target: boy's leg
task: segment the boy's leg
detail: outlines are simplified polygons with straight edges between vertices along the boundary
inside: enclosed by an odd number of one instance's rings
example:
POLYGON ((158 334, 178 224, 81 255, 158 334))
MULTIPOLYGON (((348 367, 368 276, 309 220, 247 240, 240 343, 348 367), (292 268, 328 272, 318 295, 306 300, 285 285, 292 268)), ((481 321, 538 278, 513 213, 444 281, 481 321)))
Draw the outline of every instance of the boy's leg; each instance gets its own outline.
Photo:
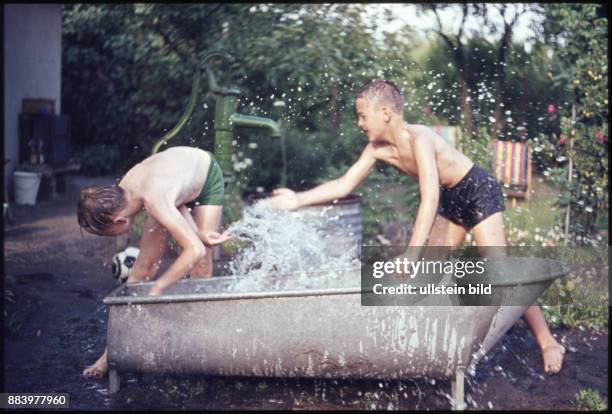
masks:
POLYGON ((474 240, 482 256, 502 256, 506 254, 506 239, 505 235, 503 213, 501 212, 497 212, 479 223, 472 229, 474 240))
POLYGON ((551 374, 558 373, 562 367, 565 349, 560 343, 555 340, 550 331, 542 313, 538 305, 531 305, 523 316, 525 320, 528 324, 536 339, 542 351, 544 362, 544 372, 551 374))
POLYGON ((148 216, 143 227, 143 234, 140 243, 140 251, 127 281, 129 283, 134 283, 153 278, 156 274, 160 267, 162 258, 167 248, 169 237, 169 233, 165 228, 158 224, 156 220, 148 216))
MULTIPOLYGON (((162 227, 151 217, 147 217, 144 225, 142 238, 140 244, 140 251, 136 261, 127 282, 132 283, 140 282, 146 279, 154 277, 159 268, 161 259, 166 249, 168 238, 168 232, 162 227)), ((85 369, 81 374, 86 378, 102 378, 108 372, 107 350, 105 349, 103 353, 95 363, 85 369)))
MULTIPOLYGON (((223 205, 200 205, 192 209, 192 216, 199 230, 210 231, 219 231, 221 223, 223 205)), ((195 266, 190 273, 193 278, 203 278, 212 276, 213 270, 213 248, 207 246, 205 256, 195 266)))
POLYGON ((104 352, 98 359, 95 363, 88 367, 83 370, 82 374, 84 378, 103 378, 106 374, 108 370, 107 349, 105 348, 104 352))
MULTIPOLYGON (((544 369, 546 373, 555 373, 559 372, 562 366, 565 349, 562 345, 558 343, 552 335, 549 329, 538 305, 535 304, 530 306, 523 316, 535 337, 541 349, 544 362, 544 369)), ((503 224, 503 213, 498 212, 485 219, 473 228, 473 233, 476 244, 483 255, 503 255, 505 250, 506 242, 503 224)))
POLYGON ((453 222, 438 214, 435 219, 428 241, 428 246, 442 246, 454 248, 460 245, 465 238, 467 231, 464 227, 454 223, 453 222))
POLYGON ((427 243, 427 247, 421 251, 421 255, 428 260, 443 260, 448 258, 453 250, 462 244, 467 232, 465 228, 438 214, 435 219, 427 243))

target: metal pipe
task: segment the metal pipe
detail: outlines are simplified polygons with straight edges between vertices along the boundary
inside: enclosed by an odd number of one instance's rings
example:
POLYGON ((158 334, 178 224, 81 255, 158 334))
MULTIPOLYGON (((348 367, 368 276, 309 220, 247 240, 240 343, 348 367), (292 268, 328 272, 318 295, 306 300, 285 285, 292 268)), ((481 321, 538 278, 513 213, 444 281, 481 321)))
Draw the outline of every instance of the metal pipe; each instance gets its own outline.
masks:
POLYGON ((225 94, 217 93, 215 107, 215 121, 214 125, 215 133, 215 142, 214 153, 227 181, 233 174, 233 170, 231 158, 233 151, 232 145, 234 129, 236 127, 240 127, 263 128, 269 130, 273 137, 281 137, 279 123, 271 119, 240 114, 236 113, 238 104, 237 99, 237 93, 232 90, 227 90, 225 94))
POLYGON ((234 113, 230 118, 230 122, 235 126, 264 128, 269 130, 272 137, 281 138, 280 127, 277 122, 271 119, 234 113))
POLYGON ((214 151, 215 157, 218 162, 226 180, 233 175, 233 170, 231 158, 233 151, 232 145, 233 137, 233 129, 230 120, 231 115, 236 111, 237 105, 237 96, 233 95, 227 95, 223 96, 218 94, 215 99, 215 109, 214 126, 215 142, 214 151))
POLYGON ((235 88, 219 87, 213 72, 205 63, 214 56, 222 56, 233 62, 233 57, 224 51, 214 50, 207 53, 201 63, 196 64, 196 71, 192 87, 190 100, 184 114, 174 128, 153 144, 152 154, 157 153, 162 145, 179 133, 185 125, 192 113, 196 103, 201 79, 201 67, 204 66, 208 76, 210 92, 215 95, 215 115, 214 119, 215 139, 214 153, 227 181, 231 181, 233 168, 231 158, 233 150, 232 146, 234 126, 261 128, 267 129, 273 137, 281 137, 280 126, 277 122, 271 119, 240 114, 236 113, 240 91, 235 88))
POLYGON ((196 103, 198 95, 200 83, 201 73, 200 66, 199 63, 196 67, 196 71, 192 86, 190 99, 187 107, 184 113, 174 128, 167 133, 158 140, 153 146, 151 154, 153 155, 157 153, 160 147, 169 140, 177 135, 181 130, 187 122, 192 113, 196 103))

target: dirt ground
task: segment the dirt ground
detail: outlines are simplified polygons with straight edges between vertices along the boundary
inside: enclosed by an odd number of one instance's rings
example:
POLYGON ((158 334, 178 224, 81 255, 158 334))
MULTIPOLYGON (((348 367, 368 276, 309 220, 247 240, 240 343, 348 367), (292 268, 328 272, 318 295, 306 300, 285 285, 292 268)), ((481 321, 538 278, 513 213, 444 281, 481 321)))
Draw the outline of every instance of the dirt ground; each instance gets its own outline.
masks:
MULTIPOLYGON (((60 199, 43 201, 32 207, 13 205, 14 223, 4 225, 4 288, 10 292, 4 295, 4 392, 67 392, 70 396, 70 408, 79 410, 172 409, 295 409, 299 410, 382 409, 449 409, 450 382, 424 379, 393 381, 234 378, 191 376, 128 375, 126 383, 118 395, 108 396, 107 380, 83 380, 81 370, 94 361, 104 348, 107 314, 101 300, 117 286, 110 273, 110 261, 117 248, 115 240, 80 232, 76 220, 76 189, 81 182, 76 181, 60 199)), ((554 329, 554 333, 567 347, 564 369, 556 376, 543 375, 541 357, 534 339, 524 323, 520 320, 494 347, 479 365, 475 376, 468 378, 466 389, 468 409, 535 410, 573 410, 575 396, 581 389, 598 390, 607 405, 608 393, 608 335, 581 330, 554 329)), ((107 177, 98 182, 113 181, 107 177)))

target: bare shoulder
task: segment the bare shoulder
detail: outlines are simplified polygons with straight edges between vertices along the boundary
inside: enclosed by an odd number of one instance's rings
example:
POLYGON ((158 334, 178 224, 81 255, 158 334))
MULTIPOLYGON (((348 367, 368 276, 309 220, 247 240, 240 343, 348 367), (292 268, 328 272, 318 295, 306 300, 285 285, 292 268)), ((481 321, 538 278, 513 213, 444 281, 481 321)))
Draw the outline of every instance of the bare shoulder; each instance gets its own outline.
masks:
POLYGON ((415 124, 406 124, 406 128, 412 137, 417 138, 435 138, 438 136, 434 130, 430 127, 425 125, 415 124))
POLYGON ((411 145, 414 149, 419 148, 423 149, 430 148, 434 148, 436 145, 436 141, 435 132, 429 128, 425 126, 421 125, 407 125, 406 128, 409 134, 409 141, 411 145))

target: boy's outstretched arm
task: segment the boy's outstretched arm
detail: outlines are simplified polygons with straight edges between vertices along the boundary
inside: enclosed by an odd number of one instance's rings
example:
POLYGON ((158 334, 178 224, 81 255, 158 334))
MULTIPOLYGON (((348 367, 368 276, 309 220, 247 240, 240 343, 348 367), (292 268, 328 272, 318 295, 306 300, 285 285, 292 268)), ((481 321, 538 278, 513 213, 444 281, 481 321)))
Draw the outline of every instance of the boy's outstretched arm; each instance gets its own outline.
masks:
POLYGON ((327 202, 346 196, 362 182, 372 170, 376 162, 372 145, 368 144, 362 153, 358 161, 353 164, 342 177, 326 182, 318 186, 306 191, 297 193, 287 188, 281 188, 273 191, 273 196, 267 199, 270 204, 275 208, 285 210, 294 210, 309 205, 327 202))
POLYGON ((413 231, 408 246, 424 246, 428 240, 437 212, 439 200, 439 177, 437 167, 433 142, 426 139, 417 139, 414 143, 414 150, 418 171, 420 195, 420 204, 418 209, 413 231))
POLYGON ((163 197, 152 202, 145 201, 145 208, 158 223, 168 230, 171 235, 181 246, 183 250, 179 256, 175 261, 157 280, 149 292, 149 295, 159 295, 168 287, 190 271, 193 267, 205 254, 205 249, 204 245, 190 225, 175 206, 163 197))

